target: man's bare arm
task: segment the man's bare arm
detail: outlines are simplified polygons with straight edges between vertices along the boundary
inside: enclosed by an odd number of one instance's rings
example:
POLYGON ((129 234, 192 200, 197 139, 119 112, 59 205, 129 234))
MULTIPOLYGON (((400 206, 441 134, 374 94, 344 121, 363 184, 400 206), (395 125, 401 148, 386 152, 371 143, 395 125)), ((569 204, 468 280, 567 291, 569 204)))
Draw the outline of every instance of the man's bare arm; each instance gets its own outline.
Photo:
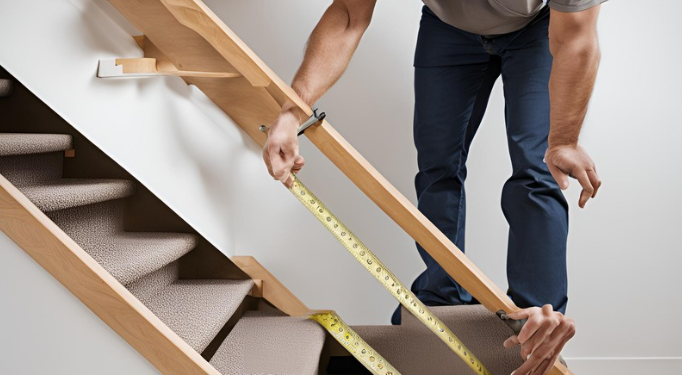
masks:
POLYGON ((583 188, 579 202, 579 207, 584 207, 588 199, 595 196, 601 184, 594 163, 587 153, 578 143, 579 136, 593 88, 600 60, 600 54, 597 35, 597 22, 600 6, 596 6, 585 11, 570 13, 551 10, 549 35, 550 39, 550 50, 554 58, 549 85, 551 107, 549 147, 545 158, 550 171, 562 189, 567 189, 569 176, 577 179, 583 188))
MULTIPOLYGON (((326 11, 310 36, 304 59, 292 83, 292 89, 310 106, 321 97, 341 76, 345 70, 371 20, 376 0, 335 0, 326 11)), ((273 177, 288 186, 292 183, 290 172, 298 173, 304 164, 304 159, 298 153, 298 143, 296 132, 305 115, 293 102, 288 102, 283 105, 281 113, 272 125, 268 133, 268 139, 263 148, 263 157, 269 172, 273 177)))

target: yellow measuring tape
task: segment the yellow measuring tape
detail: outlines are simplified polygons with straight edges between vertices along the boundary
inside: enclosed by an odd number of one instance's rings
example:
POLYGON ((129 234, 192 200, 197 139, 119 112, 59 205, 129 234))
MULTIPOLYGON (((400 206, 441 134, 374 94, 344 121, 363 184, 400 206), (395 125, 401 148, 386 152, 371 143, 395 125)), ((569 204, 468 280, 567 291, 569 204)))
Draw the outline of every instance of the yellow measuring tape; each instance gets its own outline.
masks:
MULTIPOLYGON (((337 218, 327 208, 293 173, 294 182, 290 190, 306 207, 337 239, 353 256, 357 260, 412 314, 416 317, 433 332, 474 371, 478 374, 487 375, 492 375, 484 366, 465 346, 443 322, 439 319, 407 288, 394 276, 372 252, 337 218)), ((326 324, 322 324, 325 328, 329 329, 326 324)), ((373 370, 363 362, 368 369, 373 370)), ((388 364, 382 359, 384 365, 388 364)))
POLYGON ((309 319, 316 321, 322 326, 366 368, 371 371, 373 375, 400 375, 400 373, 392 366, 378 353, 373 349, 355 332, 332 311, 328 312, 317 313, 310 316, 309 319))

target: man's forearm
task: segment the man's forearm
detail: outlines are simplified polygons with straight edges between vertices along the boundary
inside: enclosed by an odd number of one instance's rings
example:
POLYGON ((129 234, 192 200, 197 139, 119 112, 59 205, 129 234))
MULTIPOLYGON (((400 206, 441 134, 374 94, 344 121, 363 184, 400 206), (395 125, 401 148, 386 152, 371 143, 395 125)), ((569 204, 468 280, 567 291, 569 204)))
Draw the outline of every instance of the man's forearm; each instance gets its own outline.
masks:
POLYGON ((577 145, 580 132, 594 85, 600 59, 600 54, 596 32, 596 29, 586 27, 581 30, 565 30, 573 35, 551 36, 551 51, 554 59, 549 83, 550 101, 551 105, 549 146, 572 145, 577 145))
POLYGON ((292 83, 292 87, 307 104, 311 105, 321 97, 342 75, 357 47, 360 40, 370 21, 375 1, 369 0, 356 0, 363 3, 353 4, 357 1, 350 1, 335 1, 327 10, 310 36, 304 59, 292 83))

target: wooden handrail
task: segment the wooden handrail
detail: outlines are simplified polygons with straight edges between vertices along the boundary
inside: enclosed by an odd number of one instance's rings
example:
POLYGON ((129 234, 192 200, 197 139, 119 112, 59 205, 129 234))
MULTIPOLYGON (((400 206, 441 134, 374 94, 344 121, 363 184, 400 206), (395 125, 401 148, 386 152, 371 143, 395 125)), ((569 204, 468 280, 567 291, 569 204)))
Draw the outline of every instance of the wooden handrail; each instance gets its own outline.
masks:
MULTIPOLYGON (((209 78, 183 77, 185 81, 198 87, 225 112, 260 145, 264 144, 266 136, 257 129, 260 124, 270 124, 277 116, 283 103, 288 100, 293 102, 309 115, 313 112, 276 74, 207 7, 199 0, 149 0, 142 2, 132 2, 124 0, 108 0, 135 26, 144 32, 147 38, 179 69, 190 70, 202 70, 206 66, 218 66, 228 64, 245 77, 232 79, 227 82, 209 78)), ((519 310, 505 293, 499 288, 479 269, 432 223, 404 196, 389 182, 327 122, 323 121, 320 125, 309 128, 305 134, 348 178, 418 243, 459 283, 490 311, 504 310, 509 313, 519 310)), ((550 375, 573 374, 557 361, 550 375)))

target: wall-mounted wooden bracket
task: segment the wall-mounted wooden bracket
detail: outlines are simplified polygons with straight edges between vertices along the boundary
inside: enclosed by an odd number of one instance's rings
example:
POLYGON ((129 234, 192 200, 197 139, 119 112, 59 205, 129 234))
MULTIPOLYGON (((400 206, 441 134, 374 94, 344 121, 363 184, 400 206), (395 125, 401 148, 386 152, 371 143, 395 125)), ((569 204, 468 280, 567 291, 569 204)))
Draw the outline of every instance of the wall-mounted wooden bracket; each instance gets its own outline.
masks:
POLYGON ((174 69, 170 69, 166 66, 160 70, 157 66, 157 60, 154 58, 120 58, 118 59, 111 59, 99 60, 99 64, 97 76, 100 78, 133 78, 160 76, 195 77, 214 78, 234 78, 243 76, 239 73, 231 72, 217 72, 187 71, 174 69))

